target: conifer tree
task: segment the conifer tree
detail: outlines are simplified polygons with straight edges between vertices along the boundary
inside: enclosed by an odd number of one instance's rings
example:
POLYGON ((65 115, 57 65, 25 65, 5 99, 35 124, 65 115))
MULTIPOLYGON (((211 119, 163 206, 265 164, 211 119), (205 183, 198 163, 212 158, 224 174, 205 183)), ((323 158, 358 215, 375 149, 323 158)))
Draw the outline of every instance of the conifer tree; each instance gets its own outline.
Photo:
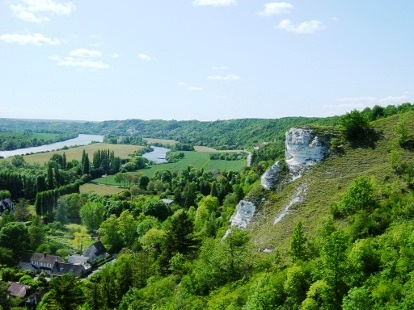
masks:
POLYGON ((290 245, 290 251, 291 257, 294 262, 298 260, 305 260, 306 258, 306 238, 304 235, 303 227, 301 222, 299 221, 295 226, 292 237, 290 245))

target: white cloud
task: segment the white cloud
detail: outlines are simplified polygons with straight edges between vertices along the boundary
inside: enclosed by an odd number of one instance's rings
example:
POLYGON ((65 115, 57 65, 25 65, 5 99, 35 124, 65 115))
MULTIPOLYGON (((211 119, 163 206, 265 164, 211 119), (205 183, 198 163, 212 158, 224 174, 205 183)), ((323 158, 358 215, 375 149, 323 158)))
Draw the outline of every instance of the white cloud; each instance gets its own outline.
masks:
POLYGON ((293 33, 302 34, 311 34, 317 31, 321 30, 325 28, 325 25, 320 21, 316 20, 306 21, 298 25, 293 24, 289 19, 284 19, 279 23, 278 28, 285 31, 293 33))
POLYGON ((184 82, 179 82, 178 84, 179 86, 184 88, 188 90, 189 91, 202 91, 205 89, 201 87, 196 87, 184 82))
POLYGON ((25 21, 37 23, 40 23, 49 21, 48 15, 68 15, 75 10, 75 5, 71 2, 62 3, 58 3, 52 0, 21 0, 16 4, 11 4, 10 7, 11 11, 19 18, 25 21))
POLYGON ((234 81, 241 80, 241 77, 235 74, 227 74, 229 75, 224 75, 208 76, 207 79, 210 80, 228 81, 234 81))
POLYGON ((148 55, 143 53, 139 53, 138 55, 141 60, 146 61, 150 61, 154 59, 152 57, 148 55))
POLYGON ((203 91, 203 88, 201 87, 188 86, 190 87, 186 88, 190 91, 203 91))
POLYGON ((215 70, 226 70, 227 68, 227 66, 214 66, 210 69, 215 70))
POLYGON ((195 6, 228 6, 235 5, 237 4, 236 0, 195 0, 191 3, 195 6))
POLYGON ((259 15, 266 16, 278 15, 279 14, 288 13, 293 9, 293 5, 289 3, 285 2, 272 2, 270 3, 266 3, 263 10, 259 12, 259 15))
POLYGON ((33 44, 38 46, 47 45, 57 45, 62 43, 62 41, 58 39, 55 39, 47 37, 39 33, 37 33, 33 35, 31 34, 6 34, 0 35, 0 41, 3 41, 9 43, 15 43, 24 45, 27 44, 33 44))
POLYGON ((102 53, 101 52, 96 50, 92 50, 81 48, 80 49, 74 50, 69 53, 69 56, 74 57, 88 58, 101 57, 102 55, 102 53))
POLYGON ((109 65, 100 60, 96 59, 102 57, 102 53, 100 51, 84 49, 82 48, 76 50, 70 51, 68 56, 63 58, 59 56, 53 56, 49 57, 50 60, 55 61, 58 66, 71 67, 81 69, 87 68, 93 70, 108 69, 109 65))

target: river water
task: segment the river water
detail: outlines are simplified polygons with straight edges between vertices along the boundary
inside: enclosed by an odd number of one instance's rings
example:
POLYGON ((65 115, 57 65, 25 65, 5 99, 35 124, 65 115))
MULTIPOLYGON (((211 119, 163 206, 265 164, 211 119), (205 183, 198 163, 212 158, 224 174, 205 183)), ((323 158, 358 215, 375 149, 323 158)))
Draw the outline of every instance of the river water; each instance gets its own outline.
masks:
POLYGON ((168 148, 154 146, 150 146, 153 150, 154 151, 143 154, 143 157, 158 164, 159 163, 165 163, 167 162, 166 158, 166 154, 171 150, 168 148))
POLYGON ((52 151, 64 148, 65 147, 70 147, 74 146, 87 145, 93 142, 103 142, 103 136, 99 135, 78 134, 80 135, 76 138, 75 138, 51 144, 34 147, 18 149, 10 151, 0 151, 0 156, 5 158, 10 157, 16 155, 23 155, 27 154, 44 152, 48 151, 52 151))

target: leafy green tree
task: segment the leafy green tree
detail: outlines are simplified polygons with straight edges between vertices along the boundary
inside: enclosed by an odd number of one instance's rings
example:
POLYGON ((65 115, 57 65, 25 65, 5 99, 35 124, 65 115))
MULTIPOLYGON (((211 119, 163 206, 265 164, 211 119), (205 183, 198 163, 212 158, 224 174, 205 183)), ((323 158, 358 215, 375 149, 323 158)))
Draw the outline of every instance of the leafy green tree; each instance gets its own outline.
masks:
POLYGON ((336 305, 333 294, 332 289, 328 283, 324 280, 318 280, 312 284, 308 290, 306 299, 302 302, 300 310, 304 310, 333 309, 339 309, 339 306, 336 305))
POLYGON ((194 235, 194 229, 193 224, 188 215, 184 210, 180 209, 171 216, 170 220, 167 224, 166 234, 167 235, 162 253, 160 259, 160 265, 164 272, 168 270, 168 265, 170 260, 175 254, 180 253, 184 255, 189 255, 195 252, 198 242, 194 235))
POLYGON ((89 231, 94 231, 98 230, 101 223, 103 222, 104 218, 104 208, 102 204, 98 202, 90 201, 88 201, 81 207, 80 212, 80 216, 83 224, 87 227, 89 231))
POLYGON ((186 184, 184 188, 183 198, 184 202, 184 208, 188 209, 189 208, 196 205, 195 201, 196 199, 196 195, 197 187, 195 183, 191 182, 190 182, 186 184))
POLYGON ((215 240, 208 238, 203 241, 200 253, 199 258, 195 263, 191 274, 183 277, 182 284, 191 293, 199 295, 207 295, 213 290, 231 281, 235 281, 249 275, 251 268, 251 258, 249 254, 249 249, 248 244, 249 239, 248 232, 237 229, 232 229, 232 232, 226 236, 223 240, 215 240))
POLYGON ((0 282, 0 309, 7 310, 11 309, 12 304, 11 303, 11 299, 10 301, 8 289, 9 285, 7 282, 1 281, 0 282))
POLYGON ((348 140, 353 141, 357 141, 366 138, 367 135, 371 128, 368 120, 363 113, 356 110, 353 110, 341 117, 340 122, 345 136, 348 140))
POLYGON ((45 238, 45 231, 44 226, 42 222, 42 220, 40 216, 35 216, 32 221, 28 229, 30 244, 30 248, 34 250, 36 250, 40 244, 42 244, 45 238))
POLYGON ((26 222, 31 217, 30 212, 28 208, 30 202, 25 199, 21 199, 15 206, 13 214, 16 221, 26 222))
POLYGON ((277 309, 278 306, 282 306, 286 298, 283 287, 286 277, 285 273, 282 272, 277 274, 267 273, 262 274, 253 284, 251 291, 251 294, 249 294, 246 304, 241 308, 244 310, 258 310, 277 309))
POLYGON ((319 278, 326 282, 323 287, 330 291, 329 296, 329 303, 332 303, 334 307, 338 307, 342 303, 342 299, 348 288, 347 286, 346 279, 348 272, 348 263, 346 253, 348 239, 345 233, 340 230, 336 230, 325 237, 321 245, 320 256, 317 262, 317 273, 319 278))
POLYGON ((29 234, 27 226, 23 223, 19 222, 10 222, 3 227, 0 231, 0 246, 8 249, 12 251, 13 255, 13 259, 17 262, 23 259, 26 254, 28 254, 29 248, 29 234))
POLYGON ((145 203, 142 207, 144 214, 148 216, 153 216, 157 218, 161 221, 162 221, 166 220, 169 215, 171 215, 171 211, 168 207, 163 201, 159 200, 152 199, 145 203))
POLYGON ((0 199, 2 199, 11 198, 11 194, 9 190, 0 190, 0 199))
POLYGON ((372 309, 373 305, 370 295, 370 293, 368 289, 364 287, 355 287, 351 289, 350 289, 347 295, 344 297, 342 305, 342 309, 347 310, 359 310, 372 309))
POLYGON ((123 245, 119 227, 119 223, 117 217, 113 214, 102 222, 99 229, 99 233, 102 235, 101 240, 104 244, 108 248, 110 253, 114 253, 120 251, 123 245))
POLYGON ((311 269, 307 266, 303 264, 295 264, 287 269, 287 275, 286 280, 283 285, 285 293, 287 296, 285 304, 291 309, 299 309, 299 307, 306 297, 306 294, 309 288, 311 280, 311 269))
POLYGON ((119 172, 117 173, 116 173, 114 178, 115 182, 119 184, 123 184, 124 187, 126 183, 126 173, 119 172))
POLYGON ((373 182, 362 176, 358 176, 354 181, 346 192, 338 206, 339 211, 346 215, 352 214, 360 210, 364 210, 370 212, 377 206, 377 204, 374 193, 374 187, 373 182))
POLYGON ((147 188, 147 186, 150 181, 149 177, 147 176, 141 176, 139 179, 139 187, 144 190, 148 189, 147 188))
POLYGON ((9 248, 0 247, 0 265, 6 265, 11 266, 13 263, 13 254, 12 250, 8 249, 9 248))
POLYGON ((397 138, 399 145, 403 146, 409 139, 409 134, 408 121, 406 117, 401 117, 401 118, 398 123, 394 126, 394 132, 397 138))
POLYGON ((89 234, 87 234, 86 230, 83 226, 82 229, 79 231, 74 233, 72 243, 73 247, 76 248, 78 253, 82 253, 84 249, 86 244, 90 244, 92 240, 89 234))
POLYGON ((294 262, 298 260, 305 260, 307 252, 306 247, 306 238, 304 234, 303 227, 301 222, 298 222, 295 226, 290 244, 290 251, 291 257, 294 262))
POLYGON ((11 162, 13 166, 18 167, 24 167, 25 163, 26 165, 24 157, 21 155, 15 155, 14 157, 13 155, 11 162))
POLYGON ((372 237, 367 239, 359 239, 354 242, 348 254, 348 261, 349 267, 347 275, 347 283, 351 286, 359 286, 363 284, 364 280, 368 278, 371 274, 375 274, 376 272, 380 271, 380 256, 377 246, 376 242, 372 240, 372 237))
POLYGON ((90 163, 88 155, 84 149, 82 155, 81 166, 82 174, 85 175, 89 175, 90 173, 90 163))
POLYGON ((63 224, 64 224, 68 223, 68 219, 67 217, 64 203, 61 202, 63 201, 58 199, 57 205, 54 218, 55 220, 63 224))
POLYGON ((124 210, 126 211, 123 211, 118 219, 119 234, 123 243, 125 247, 131 248, 137 236, 137 222, 134 217, 130 212, 129 210, 124 210))
POLYGON ((83 292, 82 285, 79 279, 75 278, 73 274, 67 273, 59 277, 55 277, 50 281, 49 288, 50 291, 44 297, 38 307, 41 310, 53 309, 62 310, 71 310, 76 309, 85 302, 85 296, 83 292))

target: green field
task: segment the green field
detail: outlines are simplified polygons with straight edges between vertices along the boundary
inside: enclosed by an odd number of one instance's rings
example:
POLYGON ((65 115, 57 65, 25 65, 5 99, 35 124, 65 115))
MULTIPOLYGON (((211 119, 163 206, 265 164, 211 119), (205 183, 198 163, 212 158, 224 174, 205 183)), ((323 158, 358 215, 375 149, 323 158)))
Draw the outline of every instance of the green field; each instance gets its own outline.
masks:
MULTIPOLYGON (((173 172, 185 169, 189 166, 191 166, 198 169, 203 168, 204 170, 208 170, 213 169, 222 171, 225 170, 238 171, 246 166, 246 159, 236 160, 238 161, 214 160, 210 160, 210 154, 203 152, 183 152, 185 155, 185 157, 177 162, 173 163, 167 163, 154 165, 147 169, 143 169, 138 171, 151 178, 157 171, 164 170, 168 170, 173 172)), ((93 182, 100 184, 113 185, 115 186, 120 185, 114 181, 114 176, 107 176, 107 177, 95 179, 93 182)), ((138 173, 136 172, 131 172, 131 174, 138 173)))
POLYGON ((175 140, 162 139, 152 138, 143 138, 143 140, 147 142, 149 144, 154 144, 158 143, 159 144, 173 146, 177 144, 179 142, 175 140))
POLYGON ((27 163, 31 164, 36 163, 43 164, 49 161, 53 154, 61 154, 65 153, 68 162, 72 160, 81 160, 83 149, 88 154, 91 161, 93 153, 99 150, 104 150, 109 149, 110 151, 114 151, 114 154, 122 159, 128 158, 128 155, 133 153, 138 150, 142 148, 142 146, 132 145, 113 144, 97 143, 93 143, 93 144, 71 148, 64 150, 55 151, 25 155, 24 158, 27 163))
MULTIPOLYGON (((112 185, 118 185, 116 184, 110 184, 107 186, 104 184, 106 183, 100 184, 87 183, 80 186, 80 193, 89 193, 93 192, 99 195, 112 195, 117 194, 123 191, 125 190, 123 189, 112 185), (111 185, 113 186, 108 186, 111 185)), ((112 177, 111 183, 112 182, 114 182, 112 177)))

